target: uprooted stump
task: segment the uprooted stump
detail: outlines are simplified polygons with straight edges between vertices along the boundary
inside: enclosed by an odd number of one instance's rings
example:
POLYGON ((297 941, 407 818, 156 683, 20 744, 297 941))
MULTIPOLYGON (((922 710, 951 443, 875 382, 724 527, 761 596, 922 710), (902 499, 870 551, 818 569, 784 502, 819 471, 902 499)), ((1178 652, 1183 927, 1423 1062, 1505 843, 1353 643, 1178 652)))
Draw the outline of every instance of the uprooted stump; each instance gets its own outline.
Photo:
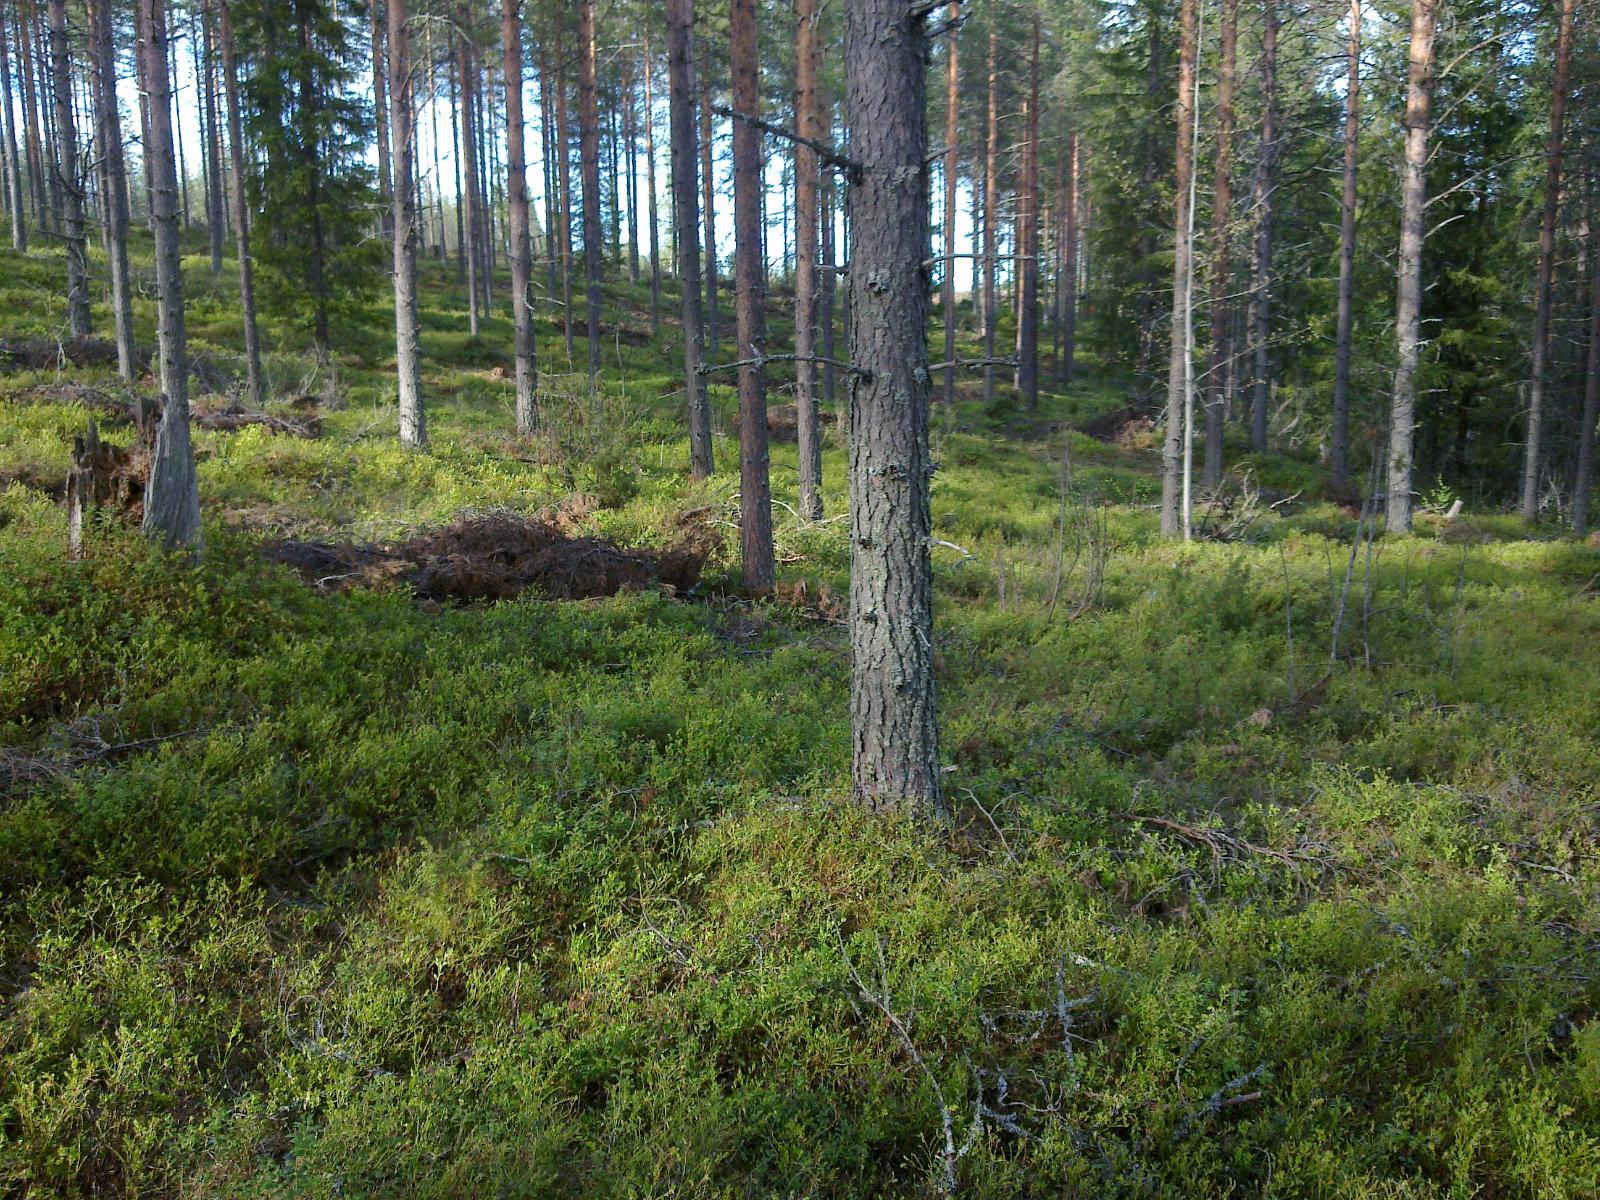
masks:
POLYGON ((467 602, 508 598, 530 589, 553 599, 572 600, 608 596, 624 591, 658 587, 674 595, 695 587, 709 557, 720 547, 720 537, 710 528, 696 531, 665 552, 623 548, 604 538, 571 535, 562 528, 558 514, 542 513, 529 518, 504 512, 468 517, 397 544, 363 544, 284 540, 266 546, 267 558, 293 566, 307 582, 324 591, 343 591, 358 587, 409 586, 420 599, 467 602))
POLYGON ((109 509, 131 523, 142 520, 144 496, 149 474, 149 456, 144 446, 127 450, 101 441, 95 424, 91 419, 85 435, 75 438, 72 454, 72 468, 67 477, 67 496, 70 546, 73 557, 81 557, 84 550, 83 538, 86 518, 96 510, 109 509))

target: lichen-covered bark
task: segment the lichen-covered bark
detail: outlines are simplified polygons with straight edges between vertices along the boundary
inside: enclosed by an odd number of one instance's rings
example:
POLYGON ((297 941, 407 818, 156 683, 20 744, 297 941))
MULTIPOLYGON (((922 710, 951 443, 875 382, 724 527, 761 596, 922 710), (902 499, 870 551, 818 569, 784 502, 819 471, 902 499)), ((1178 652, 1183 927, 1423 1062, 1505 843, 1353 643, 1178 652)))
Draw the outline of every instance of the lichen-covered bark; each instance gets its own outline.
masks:
POLYGON ((158 351, 162 406, 145 498, 143 528, 169 548, 199 549, 201 537, 198 493, 194 457, 191 449, 187 389, 187 362, 179 231, 179 188, 173 151, 172 96, 168 67, 169 43, 164 0, 139 0, 141 82, 149 100, 149 133, 146 158, 151 194, 158 300, 158 351))
POLYGON ((846 5, 846 59, 853 156, 863 168, 850 190, 852 375, 849 383, 853 786, 857 799, 872 808, 943 818, 935 707, 932 630, 929 404, 930 382, 924 331, 928 314, 925 79, 928 41, 920 20, 910 17, 906 0, 850 0, 846 5))

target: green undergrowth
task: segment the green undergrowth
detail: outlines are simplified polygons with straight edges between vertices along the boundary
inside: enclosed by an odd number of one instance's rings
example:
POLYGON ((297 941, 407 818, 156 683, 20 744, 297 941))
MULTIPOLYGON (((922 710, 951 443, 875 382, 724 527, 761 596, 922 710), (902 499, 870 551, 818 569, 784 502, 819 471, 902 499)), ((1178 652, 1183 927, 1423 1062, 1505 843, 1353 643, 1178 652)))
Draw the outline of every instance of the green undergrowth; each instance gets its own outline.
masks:
MULTIPOLYGON (((198 568, 161 558, 132 531, 95 527, 85 561, 66 559, 64 511, 46 486, 92 411, 64 385, 117 388, 99 368, 0 374, 0 725, 0 1192, 32 1196, 918 1196, 954 1186, 967 1196, 1585 1197, 1600 1194, 1599 625, 1594 548, 1517 533, 1495 514, 1423 515, 1417 537, 1365 543, 1308 458, 1240 455, 1233 539, 1174 546, 1155 537, 1156 451, 1081 432, 1128 401, 1125 382, 1092 373, 1026 416, 970 378, 934 417, 937 657, 952 829, 922 831, 850 806, 847 639, 828 607, 742 598, 726 554, 695 593, 440 607, 388 590, 322 595, 259 553, 269 536, 381 538, 492 507, 531 511, 582 490, 601 502, 583 528, 628 544, 667 544, 679 520, 733 520, 738 482, 731 391, 716 387, 718 473, 689 484, 672 320, 656 342, 612 344, 598 397, 566 366, 558 325, 542 322, 547 429, 528 443, 511 438, 503 313, 472 340, 451 277, 430 268, 424 314, 432 448, 398 449, 378 307, 331 365, 270 330, 274 409, 315 394, 324 436, 199 432, 207 549, 198 568)), ((823 525, 776 510, 782 580, 843 591, 849 574, 841 446, 829 435, 823 525)), ((46 329, 54 258, 3 259, 9 310, 46 329)), ((238 336, 221 299, 198 321, 197 346, 225 360, 238 336)), ((611 287, 626 327, 649 331, 648 288, 611 287)), ((774 445, 774 496, 795 503, 793 445, 774 445)))

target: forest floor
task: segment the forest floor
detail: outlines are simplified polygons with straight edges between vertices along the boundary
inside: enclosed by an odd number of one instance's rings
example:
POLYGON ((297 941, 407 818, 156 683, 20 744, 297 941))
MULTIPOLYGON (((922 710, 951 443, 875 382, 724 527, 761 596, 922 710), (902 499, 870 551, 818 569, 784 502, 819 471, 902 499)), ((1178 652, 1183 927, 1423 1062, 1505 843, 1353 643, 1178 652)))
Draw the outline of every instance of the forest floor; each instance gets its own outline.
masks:
MULTIPOLYGON (((542 319, 546 433, 530 444, 512 438, 505 312, 468 337, 462 288, 430 267, 422 318, 431 448, 408 454, 397 443, 386 308, 347 317, 333 366, 318 371, 289 328, 268 329, 275 425, 197 430, 207 553, 196 569, 161 560, 132 529, 95 526, 84 561, 69 561, 61 489, 72 437, 94 416, 108 441, 129 444, 128 395, 107 365, 0 365, 0 1193, 34 1196, 1064 1196, 1586 1197, 1600 1190, 1600 553, 1493 514, 1424 512, 1414 537, 1369 542, 1309 455, 1239 456, 1233 498, 1188 547, 1156 538, 1157 453, 1137 427, 1115 439, 1127 388, 1094 374, 1022 416, 1008 399, 986 410, 976 380, 934 414, 937 644, 943 745, 955 828, 935 834, 860 813, 849 803, 844 452, 830 435, 824 523, 794 519, 794 446, 773 446, 780 593, 748 600, 726 549, 693 580, 571 601, 528 590, 429 591, 414 572, 455 552, 433 532, 458 520, 543 512, 561 531, 648 558, 731 531, 738 479, 730 378, 716 376, 717 474, 688 483, 675 324, 650 338, 647 288, 613 285, 603 387, 592 398, 542 319), (393 568, 302 573, 281 562, 283 538, 345 556, 432 545, 393 568)), ((60 258, 0 255, 0 342, 49 344, 61 318, 60 258)), ((210 391, 239 368, 234 288, 188 259, 190 339, 210 391)))

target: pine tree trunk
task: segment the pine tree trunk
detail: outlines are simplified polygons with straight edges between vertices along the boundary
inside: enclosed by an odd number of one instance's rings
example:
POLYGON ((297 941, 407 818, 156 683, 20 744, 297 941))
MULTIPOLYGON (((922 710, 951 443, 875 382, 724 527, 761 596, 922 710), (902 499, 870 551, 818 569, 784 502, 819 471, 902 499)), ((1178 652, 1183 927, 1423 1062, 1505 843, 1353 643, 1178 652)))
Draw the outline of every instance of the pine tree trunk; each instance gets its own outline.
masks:
POLYGON ((571 224, 572 200, 571 163, 563 34, 563 18, 559 7, 556 11, 554 49, 556 61, 555 77, 556 129, 556 153, 559 178, 561 237, 561 286, 564 321, 565 353, 570 366, 574 351, 574 322, 572 295, 572 233, 571 224))
POLYGON ((132 382, 137 368, 131 300, 131 285, 127 243, 129 218, 125 160, 116 86, 116 60, 114 50, 110 0, 90 0, 88 7, 91 58, 93 62, 95 123, 102 152, 106 185, 102 201, 102 219, 105 227, 111 289, 111 303, 120 378, 132 382))
POLYGON ((1238 0, 1220 0, 1220 54, 1217 105, 1217 142, 1214 157, 1214 194, 1212 210, 1212 260, 1210 278, 1209 332, 1210 336, 1205 394, 1205 448, 1202 481, 1207 489, 1216 489, 1222 482, 1224 438, 1227 413, 1227 390, 1225 379, 1230 353, 1230 331, 1232 318, 1230 233, 1232 196, 1231 181, 1235 119, 1234 103, 1238 0))
MULTIPOLYGON (((805 521, 822 518, 822 445, 817 390, 816 350, 819 157, 814 149, 797 142, 794 148, 795 195, 795 333, 797 428, 799 467, 799 513, 805 521)), ((824 137, 818 106, 817 87, 819 10, 817 0, 795 0, 796 93, 795 98, 795 127, 801 136, 818 142, 824 137)))
POLYGON ((446 70, 450 99, 450 126, 452 141, 451 155, 455 203, 454 214, 455 221, 458 281, 465 282, 467 270, 465 221, 465 205, 460 134, 460 107, 461 85, 457 68, 456 35, 452 29, 446 48, 446 70))
POLYGON ((1335 373, 1330 436, 1329 465, 1334 482, 1342 486, 1349 481, 1349 430, 1351 359, 1353 336, 1353 300, 1355 265, 1357 184, 1359 129, 1362 0, 1349 0, 1349 30, 1347 46, 1347 81, 1345 103, 1345 135, 1339 252, 1339 271, 1335 347, 1335 373))
MULTIPOLYGON (((776 580, 772 533, 764 369, 761 358, 766 354, 764 263, 760 244, 764 221, 761 131, 749 121, 735 118, 732 129, 734 190, 736 322, 740 419, 742 576, 745 587, 754 594, 769 591, 776 580)), ((729 0, 729 46, 733 109, 742 116, 759 116, 760 84, 755 0, 729 0)))
MULTIPOLYGON (((464 33, 457 37, 457 73, 460 85, 460 134, 462 185, 465 200, 464 239, 461 249, 466 268, 468 294, 469 332, 472 337, 478 337, 480 329, 481 257, 477 150, 477 141, 474 128, 475 103, 474 99, 475 77, 469 40, 464 33)), ((458 20, 465 27, 466 15, 462 8, 458 20)))
POLYGON ((1068 177, 1066 189, 1063 270, 1062 362, 1061 373, 1062 387, 1067 386, 1072 381, 1075 364, 1075 339, 1078 301, 1079 247, 1080 232, 1079 223, 1081 151, 1079 134, 1075 131, 1068 136, 1068 177))
POLYGON ((630 71, 625 78, 622 98, 624 123, 623 138, 625 191, 627 202, 628 256, 630 283, 637 286, 641 278, 639 246, 640 234, 638 191, 638 97, 630 71))
POLYGON ((378 182, 380 198, 384 203, 383 232, 392 237, 394 173, 391 164, 391 140, 389 120, 384 41, 384 31, 386 0, 370 0, 370 33, 378 166, 378 182))
POLYGON ((1590 288, 1590 324, 1586 361, 1584 399, 1581 413, 1571 513, 1573 532, 1582 538, 1588 531, 1589 497, 1594 475, 1593 464, 1597 422, 1600 418, 1600 233, 1592 213, 1590 220, 1589 254, 1591 275, 1590 288))
POLYGON ((1261 145, 1253 201, 1255 228, 1252 298, 1253 391, 1251 409, 1251 445, 1258 454, 1268 449, 1268 422, 1271 393, 1270 354, 1273 232, 1276 192, 1277 132, 1276 128, 1277 78, 1276 70, 1278 17, 1277 0, 1265 0, 1262 53, 1262 116, 1261 145))
POLYGON ((987 116, 985 150, 984 186, 983 273, 982 289, 984 350, 984 402, 991 407, 995 399, 996 321, 997 317, 996 270, 997 185, 998 106, 997 35, 992 28, 989 37, 987 64, 987 116))
POLYGON ((502 0, 502 36, 506 97, 508 186, 510 210, 511 260, 515 364, 515 420, 517 432, 525 437, 535 432, 538 423, 535 396, 537 368, 531 289, 530 199, 527 187, 520 0, 502 0))
POLYGON ((703 246, 705 274, 705 314, 707 360, 714 362, 720 352, 720 291, 715 219, 714 131, 711 109, 711 86, 707 72, 702 69, 699 75, 701 136, 700 134, 702 208, 705 230, 703 246))
POLYGON ((168 71, 169 47, 164 0, 138 0, 141 84, 150 99, 149 142, 145 150, 154 203, 152 215, 157 283, 159 371, 163 402, 144 501, 143 528, 169 549, 187 548, 198 554, 201 541, 200 515, 195 463, 190 441, 187 387, 187 363, 179 233, 179 191, 173 158, 172 94, 168 71))
POLYGON ((595 0, 579 0, 579 129, 587 309, 588 372, 592 381, 598 374, 601 361, 600 325, 602 305, 603 230, 600 195, 599 124, 596 87, 595 0))
POLYGON ((246 192, 242 120, 237 83, 238 79, 229 0, 220 0, 220 34, 228 131, 234 228, 240 287, 240 304, 243 323, 247 374, 246 387, 251 408, 259 411, 264 402, 264 388, 261 368, 259 335, 253 285, 253 266, 250 245, 249 207, 246 192))
POLYGON ((33 195, 35 222, 41 229, 49 226, 51 217, 45 184, 44 158, 40 133, 42 129, 34 67, 34 57, 25 10, 19 5, 15 34, 23 87, 23 116, 28 175, 33 195))
POLYGON ((1193 193, 1194 155, 1193 132, 1197 104, 1197 0, 1182 0, 1180 24, 1180 66, 1176 107, 1174 253, 1172 315, 1163 453, 1161 532, 1171 538, 1186 531, 1186 516, 1182 489, 1186 413, 1192 361, 1189 340, 1191 313, 1193 258, 1193 193))
POLYGON ((1019 220, 1021 236, 1019 251, 1021 272, 1019 302, 1018 384, 1029 412, 1038 408, 1038 314, 1040 170, 1039 131, 1041 14, 1036 6, 1034 10, 1027 123, 1025 129, 1024 173, 1019 220))
POLYGON ((959 128, 959 57, 957 27, 960 11, 959 0, 951 0, 947 10, 947 20, 951 30, 947 36, 943 229, 942 234, 944 257, 941 300, 944 330, 944 400, 949 406, 955 403, 956 351, 955 217, 956 213, 959 128))
MULTIPOLYGON (((402 446, 419 447, 427 442, 419 344, 416 250, 417 237, 413 187, 414 121, 411 75, 411 47, 406 0, 387 0, 387 97, 390 109, 391 159, 393 167, 390 190, 398 397, 399 434, 402 446)), ((374 33, 375 50, 381 41, 374 33)))
POLYGON ((216 99, 215 49, 214 43, 213 0, 203 0, 199 10, 201 33, 200 51, 202 56, 203 70, 196 82, 202 93, 201 102, 205 125, 205 154, 207 166, 207 196, 208 228, 211 269, 214 274, 221 272, 227 220, 224 196, 220 129, 216 99))
POLYGON ((86 338, 90 333, 90 318, 87 269, 87 247, 83 207, 84 189, 79 167, 76 127, 72 103, 72 78, 67 39, 65 0, 48 0, 48 11, 55 114, 55 174, 63 199, 64 231, 67 271, 67 302, 70 334, 75 338, 86 338))
POLYGON ((852 771, 855 798, 872 810, 904 812, 921 819, 946 820, 939 758, 932 634, 929 394, 926 341, 928 279, 923 264, 927 245, 925 72, 927 36, 921 20, 908 19, 903 0, 847 0, 845 42, 853 154, 863 169, 848 193, 852 216, 852 356, 860 371, 850 376, 851 671, 852 771))
POLYGON ((651 280, 651 339, 659 338, 661 297, 660 230, 658 209, 654 120, 653 64, 650 41, 647 34, 643 49, 645 155, 646 171, 648 239, 651 280))
POLYGON ((702 296, 700 274, 698 166, 693 40, 694 0, 666 0, 672 188, 677 267, 681 285, 681 306, 690 452, 690 474, 697 479, 709 476, 714 468, 710 412, 701 364, 704 335, 701 317, 702 296))
POLYGON ((1419 360, 1423 246, 1425 234, 1426 180, 1431 114, 1435 30, 1439 0, 1412 0, 1408 71, 1408 94, 1405 122, 1406 135, 1403 174, 1396 319, 1397 363, 1394 376, 1387 471, 1386 520, 1389 533, 1404 533, 1410 530, 1417 369, 1419 360))
POLYGON ((1564 150, 1563 135, 1575 0, 1561 0, 1551 105, 1550 129, 1546 149, 1546 175, 1535 299, 1535 321, 1531 359, 1528 412, 1520 510, 1523 521, 1531 523, 1538 514, 1544 399, 1552 301, 1552 283, 1564 150))
POLYGON ((5 96, 4 113, 4 149, 7 167, 7 182, 12 214, 12 247, 19 253, 26 253, 28 246, 28 218, 22 180, 22 164, 16 132, 16 117, 11 105, 12 83, 4 3, 0 3, 0 96, 5 96))
POLYGON ((834 355, 835 345, 835 304, 837 284, 834 184, 831 166, 824 169, 820 192, 821 256, 818 321, 820 330, 821 378, 821 402, 828 412, 836 412, 834 355))

